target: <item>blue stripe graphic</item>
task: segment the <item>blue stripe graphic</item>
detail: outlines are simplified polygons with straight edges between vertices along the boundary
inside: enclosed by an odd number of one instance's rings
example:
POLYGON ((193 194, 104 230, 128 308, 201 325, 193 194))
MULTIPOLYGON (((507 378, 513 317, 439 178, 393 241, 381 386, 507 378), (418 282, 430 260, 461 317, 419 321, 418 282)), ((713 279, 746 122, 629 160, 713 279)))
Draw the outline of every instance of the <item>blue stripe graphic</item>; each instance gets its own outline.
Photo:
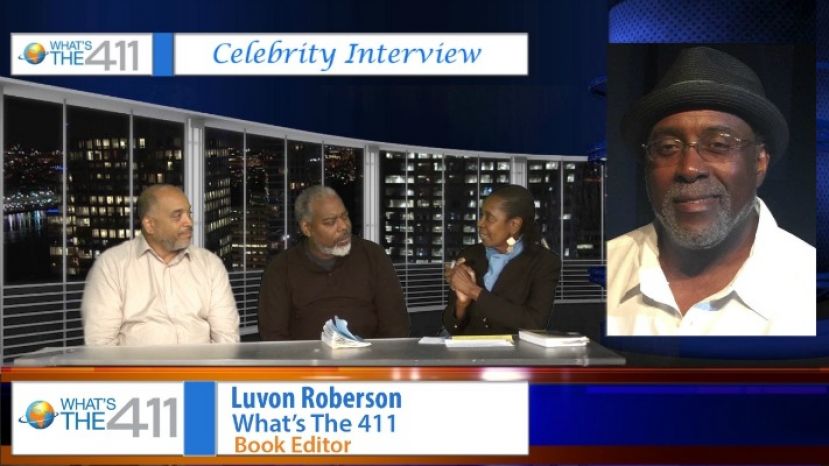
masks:
POLYGON ((207 456, 216 454, 216 382, 184 382, 184 455, 192 455, 207 456))
POLYGON ((173 76, 173 33, 153 33, 153 76, 173 76))

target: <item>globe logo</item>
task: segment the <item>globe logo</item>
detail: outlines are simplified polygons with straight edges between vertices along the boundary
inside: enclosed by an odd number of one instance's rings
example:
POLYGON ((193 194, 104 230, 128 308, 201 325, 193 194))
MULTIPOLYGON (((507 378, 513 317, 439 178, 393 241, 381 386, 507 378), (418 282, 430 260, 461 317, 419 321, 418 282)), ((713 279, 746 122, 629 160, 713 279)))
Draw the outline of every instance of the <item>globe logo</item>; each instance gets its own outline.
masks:
POLYGON ((19 419, 18 422, 28 424, 34 428, 40 430, 44 429, 50 426, 59 414, 55 412, 51 404, 45 401, 33 401, 27 408, 24 416, 19 419))
POLYGON ((35 42, 27 45, 19 59, 23 59, 29 63, 35 65, 41 63, 44 59, 47 54, 45 49, 42 44, 35 42))

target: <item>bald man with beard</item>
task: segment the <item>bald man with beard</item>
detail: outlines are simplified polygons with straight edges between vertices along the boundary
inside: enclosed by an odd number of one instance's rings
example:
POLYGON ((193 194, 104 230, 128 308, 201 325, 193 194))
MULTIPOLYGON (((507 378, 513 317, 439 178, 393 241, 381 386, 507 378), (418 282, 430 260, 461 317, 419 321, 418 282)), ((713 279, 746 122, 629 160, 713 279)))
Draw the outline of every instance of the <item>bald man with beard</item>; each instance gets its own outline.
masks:
POLYGON ((182 191, 173 185, 154 185, 144 190, 135 204, 142 233, 103 252, 96 260, 87 278, 82 303, 82 313, 85 343, 92 346, 126 345, 131 346, 212 343, 235 343, 239 341, 239 317, 226 270, 221 260, 210 251, 191 245, 193 222, 190 203, 182 191))

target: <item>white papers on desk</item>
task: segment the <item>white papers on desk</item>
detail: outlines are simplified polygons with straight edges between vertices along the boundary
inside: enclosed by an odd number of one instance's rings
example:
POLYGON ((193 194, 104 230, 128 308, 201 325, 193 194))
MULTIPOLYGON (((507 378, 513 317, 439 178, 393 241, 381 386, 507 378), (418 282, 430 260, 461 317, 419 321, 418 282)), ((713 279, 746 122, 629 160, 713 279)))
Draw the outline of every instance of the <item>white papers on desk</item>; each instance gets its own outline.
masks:
POLYGON ((368 342, 359 337, 352 334, 348 329, 348 324, 346 320, 337 318, 336 315, 333 319, 329 319, 324 325, 321 335, 322 342, 335 349, 342 348, 353 348, 370 346, 372 342, 368 342))
POLYGON ((543 330, 519 330, 519 339, 534 344, 550 348, 561 347, 582 347, 587 345, 590 340, 586 337, 580 334, 573 332, 554 332, 543 330))
POLYGON ((511 335, 493 335, 489 336, 485 335, 472 335, 470 336, 455 336, 445 339, 445 344, 447 348, 473 348, 496 347, 514 347, 514 342, 511 335))
POLYGON ((417 342, 422 345, 444 345, 446 338, 442 337, 432 337, 424 336, 417 342))

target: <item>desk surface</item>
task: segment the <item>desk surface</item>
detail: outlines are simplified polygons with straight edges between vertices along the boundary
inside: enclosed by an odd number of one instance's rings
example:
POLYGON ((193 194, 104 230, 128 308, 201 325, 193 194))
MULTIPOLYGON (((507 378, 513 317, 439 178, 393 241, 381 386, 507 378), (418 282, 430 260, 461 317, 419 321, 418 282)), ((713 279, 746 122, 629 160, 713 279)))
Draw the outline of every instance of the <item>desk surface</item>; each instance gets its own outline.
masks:
POLYGON ((373 345, 363 348, 331 349, 320 341, 292 341, 227 344, 130 347, 87 347, 49 348, 15 358, 14 365, 26 367, 70 366, 355 366, 359 367, 388 366, 420 367, 425 366, 596 366, 625 365, 624 358, 594 342, 589 343, 586 347, 566 348, 546 348, 518 340, 514 347, 468 348, 448 348, 443 345, 431 345, 419 344, 416 338, 370 340, 373 345))

